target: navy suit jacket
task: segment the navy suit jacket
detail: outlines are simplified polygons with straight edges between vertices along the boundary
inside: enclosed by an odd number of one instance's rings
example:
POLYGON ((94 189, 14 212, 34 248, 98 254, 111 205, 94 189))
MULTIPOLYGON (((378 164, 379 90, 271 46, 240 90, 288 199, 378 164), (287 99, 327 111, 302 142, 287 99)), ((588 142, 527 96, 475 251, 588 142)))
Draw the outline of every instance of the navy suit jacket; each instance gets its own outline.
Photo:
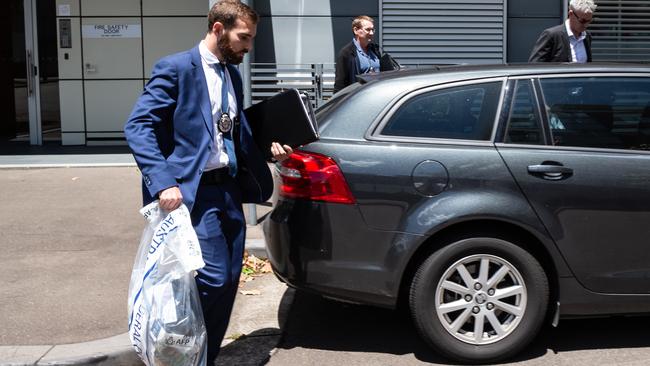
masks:
MULTIPOLYGON (((528 62, 572 62, 571 52, 571 48, 568 34, 564 23, 544 30, 539 37, 530 55, 528 62)), ((587 55, 587 62, 592 62, 591 47, 591 43, 592 39, 591 35, 588 31, 584 41, 585 48, 587 55)))
MULTIPOLYGON (((185 205, 191 210, 194 203, 200 179, 214 144, 214 127, 208 90, 199 51, 197 46, 190 50, 164 57, 155 64, 151 77, 126 123, 124 130, 126 138, 143 176, 143 200, 145 205, 156 199, 160 190, 179 185, 185 205)), ((268 200, 273 190, 273 180, 265 160, 253 140, 250 127, 243 113, 243 97, 241 76, 235 66, 227 65, 237 97, 240 126, 237 145, 238 169, 237 181, 242 192, 242 202, 259 203, 268 200)))

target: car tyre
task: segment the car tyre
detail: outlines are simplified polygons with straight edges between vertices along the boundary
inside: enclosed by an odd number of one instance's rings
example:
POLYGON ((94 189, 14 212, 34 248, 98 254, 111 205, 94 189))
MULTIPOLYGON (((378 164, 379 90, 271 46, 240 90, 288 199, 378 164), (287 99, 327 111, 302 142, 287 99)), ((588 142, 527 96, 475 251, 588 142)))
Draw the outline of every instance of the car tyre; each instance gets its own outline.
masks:
POLYGON ((414 275, 410 290, 409 305, 415 325, 424 340, 442 355, 459 362, 476 364, 497 361, 513 356, 529 343, 539 331, 546 315, 549 295, 548 280, 540 263, 528 252, 515 244, 498 238, 480 237, 457 240, 436 251, 423 261, 414 275))

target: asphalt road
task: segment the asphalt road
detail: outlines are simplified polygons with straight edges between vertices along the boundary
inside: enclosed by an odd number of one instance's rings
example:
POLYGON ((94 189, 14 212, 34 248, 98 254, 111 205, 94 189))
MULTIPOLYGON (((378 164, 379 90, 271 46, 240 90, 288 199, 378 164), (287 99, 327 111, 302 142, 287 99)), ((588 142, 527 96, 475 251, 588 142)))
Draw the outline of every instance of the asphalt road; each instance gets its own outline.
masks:
MULTIPOLYGON (((296 365, 398 365, 402 366, 419 365, 447 365, 447 361, 429 350, 424 342, 419 339, 408 315, 404 312, 340 303, 297 291, 290 309, 280 345, 267 364, 273 366, 296 365)), ((562 319, 558 328, 547 327, 522 354, 505 365, 568 365, 572 366, 613 365, 650 365, 650 316, 640 317, 618 317, 594 319, 562 319)))

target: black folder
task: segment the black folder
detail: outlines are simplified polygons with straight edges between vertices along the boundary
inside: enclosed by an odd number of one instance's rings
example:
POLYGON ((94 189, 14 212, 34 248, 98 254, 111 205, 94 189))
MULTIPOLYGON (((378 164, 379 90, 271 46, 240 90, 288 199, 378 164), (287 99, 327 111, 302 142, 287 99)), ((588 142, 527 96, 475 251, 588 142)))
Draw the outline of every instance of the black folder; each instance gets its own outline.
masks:
POLYGON ((243 110, 251 128, 254 139, 260 150, 268 160, 272 155, 270 149, 272 141, 288 145, 294 148, 318 140, 318 128, 309 97, 295 89, 288 89, 270 98, 255 104, 243 110))

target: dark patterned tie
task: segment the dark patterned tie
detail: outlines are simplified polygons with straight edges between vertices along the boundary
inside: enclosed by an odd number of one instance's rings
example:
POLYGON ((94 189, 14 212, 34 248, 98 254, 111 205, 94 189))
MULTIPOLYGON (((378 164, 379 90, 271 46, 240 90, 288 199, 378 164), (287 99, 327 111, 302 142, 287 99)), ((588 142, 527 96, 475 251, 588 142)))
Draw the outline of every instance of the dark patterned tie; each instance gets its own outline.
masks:
MULTIPOLYGON (((224 144, 229 161, 228 164, 229 174, 234 177, 237 173, 237 164, 234 144, 232 134, 233 130, 232 123, 229 132, 222 132, 224 144)), ((225 71, 226 65, 221 63, 217 65, 217 69, 220 75, 222 81, 221 94, 222 99, 221 104, 221 114, 229 115, 228 89, 227 80, 225 76, 225 71)))

